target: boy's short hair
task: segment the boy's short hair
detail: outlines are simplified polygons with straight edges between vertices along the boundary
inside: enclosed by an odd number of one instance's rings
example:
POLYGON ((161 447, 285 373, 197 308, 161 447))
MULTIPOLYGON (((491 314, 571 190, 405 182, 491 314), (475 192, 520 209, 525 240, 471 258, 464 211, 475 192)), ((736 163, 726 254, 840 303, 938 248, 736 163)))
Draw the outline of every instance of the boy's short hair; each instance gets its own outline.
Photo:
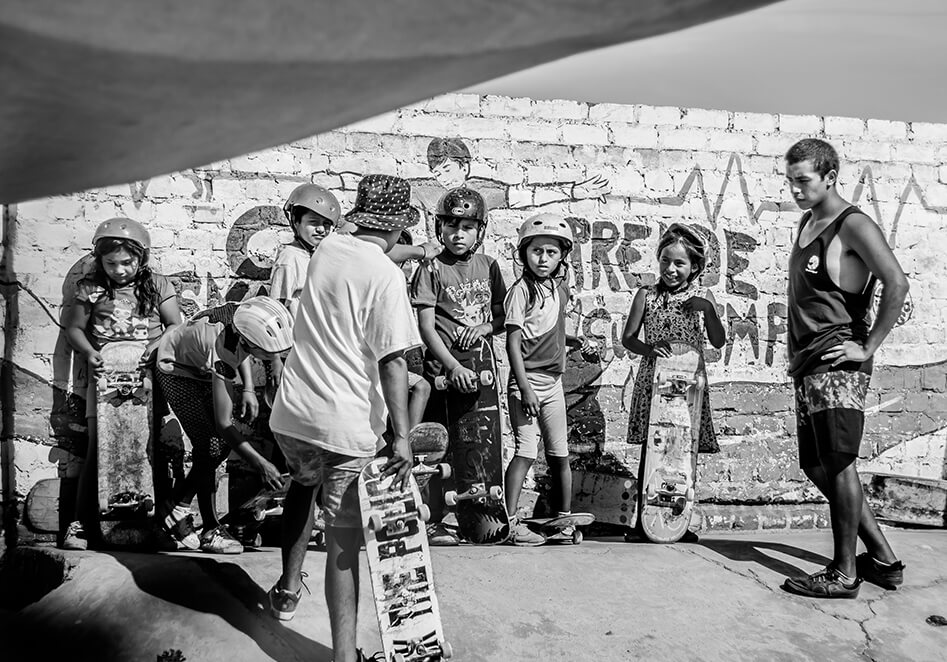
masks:
POLYGON ((469 164, 472 159, 469 149, 461 138, 433 138, 428 146, 427 153, 428 168, 432 170, 448 160, 455 160, 462 164, 469 164))
POLYGON ((838 154, 831 144, 821 139, 809 138, 798 141, 786 152, 785 159, 787 164, 791 165, 805 161, 810 161, 817 172, 824 178, 830 171, 835 170, 838 174, 840 166, 838 154))

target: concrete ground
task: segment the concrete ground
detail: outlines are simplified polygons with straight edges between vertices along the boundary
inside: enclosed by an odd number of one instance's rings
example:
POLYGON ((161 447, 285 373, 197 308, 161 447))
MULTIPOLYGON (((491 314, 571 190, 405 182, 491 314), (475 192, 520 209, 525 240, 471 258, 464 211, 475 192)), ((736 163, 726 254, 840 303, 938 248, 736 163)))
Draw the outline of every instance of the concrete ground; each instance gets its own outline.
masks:
MULTIPOLYGON (((445 631, 459 661, 552 660, 945 660, 947 629, 926 623, 931 614, 947 615, 947 530, 889 530, 892 544, 907 566, 905 586, 893 593, 865 584, 857 600, 819 601, 790 595, 778 588, 786 576, 811 572, 826 563, 832 545, 827 531, 705 535, 697 544, 656 545, 623 543, 619 538, 588 539, 580 546, 436 548, 432 556, 445 631)), ((268 548, 228 558, 194 554, 146 555, 126 553, 64 552, 40 548, 22 548, 8 553, 2 586, 4 602, 36 600, 2 613, 0 635, 4 660, 156 660, 161 652, 176 649, 190 662, 331 660, 328 617, 322 595, 324 554, 311 550, 305 563, 311 595, 305 595, 294 620, 284 625, 268 617, 259 606, 280 572, 279 550, 268 548), (57 586, 62 571, 70 578, 57 586)), ((380 647, 365 570, 359 611, 359 644, 370 654, 380 647)))

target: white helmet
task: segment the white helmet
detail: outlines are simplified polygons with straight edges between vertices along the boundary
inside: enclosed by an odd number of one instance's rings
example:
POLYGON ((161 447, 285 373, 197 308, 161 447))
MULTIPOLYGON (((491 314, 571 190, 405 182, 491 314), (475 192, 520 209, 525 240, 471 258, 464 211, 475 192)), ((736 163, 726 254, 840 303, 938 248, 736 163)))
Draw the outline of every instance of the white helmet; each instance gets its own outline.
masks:
POLYGON ((293 320, 287 308, 271 297, 265 296, 257 296, 246 300, 239 305, 233 316, 233 324, 240 334, 248 341, 267 352, 278 353, 289 349, 293 343, 293 320))
POLYGON ((572 249, 574 242, 572 228, 564 218, 556 214, 550 213, 541 213, 527 219, 520 227, 519 232, 518 248, 522 247, 525 242, 536 236, 549 236, 557 238, 565 243, 563 253, 568 253, 572 249))

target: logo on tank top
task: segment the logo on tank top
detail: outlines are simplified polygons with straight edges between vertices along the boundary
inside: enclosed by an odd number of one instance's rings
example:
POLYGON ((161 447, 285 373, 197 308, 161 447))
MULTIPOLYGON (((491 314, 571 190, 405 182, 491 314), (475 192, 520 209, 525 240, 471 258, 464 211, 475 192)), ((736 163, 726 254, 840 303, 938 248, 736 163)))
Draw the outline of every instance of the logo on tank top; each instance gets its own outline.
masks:
POLYGON ((820 263, 819 256, 814 255, 809 258, 805 270, 807 273, 816 274, 820 263))

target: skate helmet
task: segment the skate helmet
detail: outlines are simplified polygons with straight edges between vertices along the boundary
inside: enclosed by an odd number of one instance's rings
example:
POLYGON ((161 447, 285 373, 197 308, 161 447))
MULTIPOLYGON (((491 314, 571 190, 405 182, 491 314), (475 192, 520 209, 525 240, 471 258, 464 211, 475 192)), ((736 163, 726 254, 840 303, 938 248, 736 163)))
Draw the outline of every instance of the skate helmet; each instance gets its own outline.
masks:
POLYGON ((312 211, 330 220, 334 227, 338 226, 341 216, 340 204, 335 196, 325 188, 316 184, 302 184, 291 192, 283 207, 284 213, 288 221, 293 222, 293 208, 298 206, 312 211))
POLYGON ((557 238, 564 243, 563 254, 570 252, 574 243, 572 228, 564 218, 556 214, 550 213, 541 213, 527 219, 520 227, 517 248, 521 248, 531 239, 538 236, 548 236, 557 238))
POLYGON ((287 308, 271 297, 265 296, 257 296, 246 300, 239 305, 233 316, 233 325, 246 340, 267 352, 278 353, 289 349, 293 342, 293 323, 291 315, 287 308))
POLYGON ((103 221, 97 228, 93 237, 93 246, 101 239, 107 238, 124 239, 130 240, 138 244, 146 251, 150 250, 151 246, 150 235, 143 225, 131 219, 123 217, 117 217, 103 221))

